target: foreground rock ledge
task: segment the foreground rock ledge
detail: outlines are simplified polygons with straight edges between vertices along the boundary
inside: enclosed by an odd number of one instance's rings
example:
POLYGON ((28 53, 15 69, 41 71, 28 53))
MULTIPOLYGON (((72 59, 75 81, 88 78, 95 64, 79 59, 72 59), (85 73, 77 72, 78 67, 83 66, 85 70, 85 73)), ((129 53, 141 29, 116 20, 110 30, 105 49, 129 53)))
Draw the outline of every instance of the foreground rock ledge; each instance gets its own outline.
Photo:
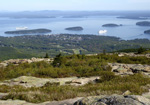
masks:
POLYGON ((84 98, 80 100, 73 104, 76 105, 150 105, 150 101, 149 99, 142 96, 131 95, 129 96, 115 95, 111 95, 113 96, 95 96, 84 98))
POLYGON ((48 83, 52 84, 65 85, 81 86, 89 83, 96 83, 97 80, 101 78, 99 76, 87 77, 89 78, 82 77, 80 78, 76 77, 60 78, 38 78, 30 76, 22 76, 14 79, 8 80, 6 80, 0 83, 0 85, 4 85, 11 86, 20 85, 26 87, 41 87, 48 83))
POLYGON ((0 100, 0 105, 150 105, 150 101, 149 99, 142 96, 134 95, 123 96, 121 95, 113 95, 109 96, 97 96, 85 97, 87 98, 80 97, 72 99, 62 100, 64 101, 58 101, 46 102, 37 104, 31 103, 25 102, 27 101, 15 100, 0 100))
POLYGON ((0 105, 72 105, 77 101, 82 99, 82 97, 78 97, 78 98, 63 100, 64 101, 58 101, 46 102, 37 104, 31 103, 25 102, 27 101, 15 100, 0 100, 0 105))
POLYGON ((115 72, 115 74, 120 75, 132 75, 136 73, 141 73, 145 75, 150 76, 150 65, 135 64, 128 64, 114 63, 110 63, 108 64, 111 68, 112 66, 112 72, 115 72))

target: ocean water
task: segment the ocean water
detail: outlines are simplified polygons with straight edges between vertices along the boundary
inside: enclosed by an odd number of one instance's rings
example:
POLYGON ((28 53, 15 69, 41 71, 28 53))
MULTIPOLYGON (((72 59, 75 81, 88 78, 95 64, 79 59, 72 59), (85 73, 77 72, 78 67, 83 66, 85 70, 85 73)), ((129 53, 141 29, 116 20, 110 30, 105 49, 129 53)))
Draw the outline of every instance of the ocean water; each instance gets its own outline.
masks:
MULTIPOLYGON (((60 17, 54 18, 0 18, 0 36, 6 36, 4 37, 11 36, 20 36, 22 35, 17 35, 13 34, 13 35, 3 33, 6 31, 12 31, 16 30, 16 27, 28 27, 29 29, 33 29, 44 28, 53 30, 51 31, 53 32, 47 34, 62 34, 66 33, 73 34, 86 34, 99 35, 99 30, 107 30, 107 33, 103 35, 108 36, 114 36, 119 37, 122 39, 128 40, 132 39, 141 38, 146 38, 150 39, 150 35, 146 34, 144 34, 144 31, 150 29, 150 27, 146 27, 136 26, 136 22, 143 21, 141 20, 127 19, 123 19, 115 18, 118 16, 92 16, 91 17, 81 18, 64 18, 60 17), (82 31, 68 31, 64 29, 68 27, 73 27, 75 26, 80 26, 84 28, 84 30, 82 31), (124 25, 120 27, 102 27, 103 24, 107 24, 110 23, 120 24, 124 25)), ((146 20, 149 21, 150 21, 150 20, 146 20)))

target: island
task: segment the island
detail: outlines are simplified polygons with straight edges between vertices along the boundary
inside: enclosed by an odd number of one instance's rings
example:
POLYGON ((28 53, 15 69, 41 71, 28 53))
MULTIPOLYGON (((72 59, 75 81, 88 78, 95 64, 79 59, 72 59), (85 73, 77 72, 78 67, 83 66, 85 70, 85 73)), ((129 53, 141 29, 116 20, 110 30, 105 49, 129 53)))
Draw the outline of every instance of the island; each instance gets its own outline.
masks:
POLYGON ((65 30, 74 31, 82 31, 83 29, 83 27, 77 26, 78 27, 73 27, 65 28, 65 30))
POLYGON ((119 19, 127 19, 140 20, 145 20, 149 18, 144 17, 132 16, 124 16, 122 17, 116 17, 119 19))
POLYGON ((10 31, 6 31, 5 34, 33 34, 44 33, 48 33, 53 32, 51 30, 47 29, 33 29, 31 30, 22 30, 10 31))
POLYGON ((122 26, 122 24, 118 25, 118 24, 109 23, 111 24, 105 24, 101 26, 104 27, 117 27, 122 26))
POLYGON ((150 30, 147 30, 143 32, 146 34, 150 34, 150 30))
POLYGON ((150 26, 150 21, 140 21, 142 22, 137 22, 136 25, 141 26, 150 26))

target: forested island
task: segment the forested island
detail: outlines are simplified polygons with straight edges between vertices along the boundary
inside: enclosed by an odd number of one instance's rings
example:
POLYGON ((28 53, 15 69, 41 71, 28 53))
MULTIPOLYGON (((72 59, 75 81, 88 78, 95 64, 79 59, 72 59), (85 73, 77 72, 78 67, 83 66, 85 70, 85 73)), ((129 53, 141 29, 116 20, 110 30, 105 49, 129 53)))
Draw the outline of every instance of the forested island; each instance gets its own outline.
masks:
POLYGON ((35 34, 42 33, 46 33, 53 32, 51 30, 47 29, 33 29, 31 30, 22 30, 10 31, 6 31, 5 34, 35 34))
POLYGON ((104 27, 117 27, 122 26, 122 24, 118 25, 118 24, 109 23, 111 24, 105 24, 101 26, 104 27))
POLYGON ((82 31, 83 29, 83 27, 78 26, 76 27, 71 27, 65 28, 65 30, 74 31, 82 31))
POLYGON ((141 26, 150 26, 150 21, 140 21, 142 22, 137 22, 136 25, 141 26))
POLYGON ((125 19, 131 19, 140 20, 144 20, 149 19, 147 17, 143 17, 135 16, 121 16, 123 17, 118 17, 116 18, 125 19))
POLYGON ((150 30, 147 30, 143 32, 146 34, 150 34, 150 30))

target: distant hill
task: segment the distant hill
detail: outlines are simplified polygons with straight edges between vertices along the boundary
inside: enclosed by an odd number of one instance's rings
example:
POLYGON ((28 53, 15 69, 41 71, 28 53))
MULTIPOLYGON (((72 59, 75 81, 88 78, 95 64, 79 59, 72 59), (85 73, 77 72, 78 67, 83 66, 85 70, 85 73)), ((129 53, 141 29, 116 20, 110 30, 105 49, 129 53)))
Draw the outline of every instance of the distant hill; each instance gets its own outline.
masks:
POLYGON ((16 57, 24 58, 32 56, 30 55, 35 55, 38 57, 44 57, 47 52, 51 57, 53 57, 60 53, 61 53, 65 55, 74 54, 91 54, 100 53, 104 51, 104 50, 107 52, 111 52, 120 50, 125 49, 130 49, 143 47, 144 48, 150 48, 150 40, 146 39, 123 40, 119 39, 121 38, 107 36, 89 35, 84 35, 66 34, 54 35, 56 34, 52 35, 33 35, 10 37, 0 37, 0 47, 1 45, 0 53, 2 58, 5 59, 10 58, 8 59, 14 58, 18 58, 16 57))
POLYGON ((10 59, 23 58, 29 58, 34 57, 32 55, 23 53, 24 52, 21 52, 18 50, 14 48, 10 47, 0 47, 0 61, 3 60, 10 59))

